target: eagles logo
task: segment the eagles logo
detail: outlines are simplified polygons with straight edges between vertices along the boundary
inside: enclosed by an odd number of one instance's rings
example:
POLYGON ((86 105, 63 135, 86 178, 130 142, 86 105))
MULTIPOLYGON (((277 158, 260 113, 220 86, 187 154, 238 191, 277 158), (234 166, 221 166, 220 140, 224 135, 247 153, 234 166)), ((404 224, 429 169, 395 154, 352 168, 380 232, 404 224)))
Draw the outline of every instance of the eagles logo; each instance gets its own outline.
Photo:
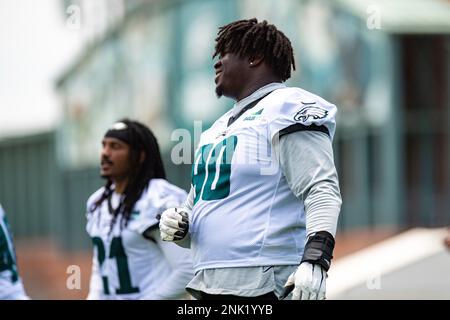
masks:
POLYGON ((324 118, 328 115, 328 111, 313 105, 308 105, 304 107, 294 116, 294 120, 297 121, 305 122, 311 117, 315 120, 324 118))

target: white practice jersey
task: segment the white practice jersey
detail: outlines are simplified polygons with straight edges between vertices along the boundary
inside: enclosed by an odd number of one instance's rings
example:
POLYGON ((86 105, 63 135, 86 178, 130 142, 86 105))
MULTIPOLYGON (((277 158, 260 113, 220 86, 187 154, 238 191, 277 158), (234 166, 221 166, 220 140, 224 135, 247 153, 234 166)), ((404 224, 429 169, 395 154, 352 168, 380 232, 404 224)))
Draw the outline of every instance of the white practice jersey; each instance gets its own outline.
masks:
MULTIPOLYGON (((139 299, 180 298, 187 292, 183 289, 190 279, 188 278, 178 289, 177 296, 165 297, 158 296, 158 292, 163 284, 170 276, 173 270, 158 241, 144 238, 143 234, 148 228, 155 227, 159 234, 158 226, 159 222, 157 215, 161 214, 165 209, 179 205, 186 199, 186 192, 163 179, 152 179, 149 185, 135 205, 130 219, 126 227, 120 227, 121 214, 119 214, 111 231, 112 214, 109 212, 107 199, 91 214, 90 209, 97 199, 102 195, 104 188, 100 189, 91 196, 87 202, 87 231, 92 240, 94 246, 93 267, 89 299, 139 299)), ((171 247, 180 260, 179 267, 188 267, 192 271, 191 256, 189 250, 181 248, 172 243, 163 244, 171 247)), ((121 195, 113 193, 111 200, 112 207, 117 208, 119 204, 121 195)), ((193 274, 189 273, 189 277, 193 274)))
POLYGON ((228 122, 232 114, 231 110, 218 119, 212 126, 201 135, 192 170, 192 187, 194 191, 194 203, 190 222, 191 244, 195 270, 214 268, 280 265, 294 265, 300 263, 306 238, 304 205, 301 200, 295 197, 281 170, 273 148, 281 135, 303 130, 318 131, 328 135, 332 140, 335 130, 335 121, 336 107, 320 97, 299 88, 280 87, 267 95, 228 126, 228 122))
POLYGON ((17 269, 15 251, 12 239, 5 214, 0 204, 0 300, 17 300, 28 299, 25 293, 22 282, 17 269))

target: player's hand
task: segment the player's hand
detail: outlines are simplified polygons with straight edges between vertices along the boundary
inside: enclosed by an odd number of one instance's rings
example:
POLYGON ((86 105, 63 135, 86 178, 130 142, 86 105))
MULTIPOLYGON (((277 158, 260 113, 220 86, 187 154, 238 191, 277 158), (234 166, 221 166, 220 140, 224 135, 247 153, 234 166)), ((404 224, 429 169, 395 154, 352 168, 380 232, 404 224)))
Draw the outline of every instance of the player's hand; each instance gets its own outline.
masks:
POLYGON ((185 238, 188 232, 189 226, 189 215, 186 209, 178 207, 176 208, 170 208, 164 211, 161 216, 159 224, 160 231, 162 240, 167 241, 177 241, 181 240, 185 238))
POLYGON ((321 300, 325 299, 326 287, 326 283, 327 273, 320 265, 316 264, 312 264, 308 262, 302 262, 296 271, 290 275, 284 287, 294 286, 292 300, 321 300))

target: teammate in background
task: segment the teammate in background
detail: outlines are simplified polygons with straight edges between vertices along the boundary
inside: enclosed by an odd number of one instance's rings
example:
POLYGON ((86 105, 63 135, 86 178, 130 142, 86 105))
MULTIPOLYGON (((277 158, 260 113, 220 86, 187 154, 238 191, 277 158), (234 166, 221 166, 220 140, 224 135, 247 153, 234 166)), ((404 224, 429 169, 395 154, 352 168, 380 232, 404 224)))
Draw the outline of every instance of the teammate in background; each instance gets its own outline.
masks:
POLYGON ((88 299, 178 299, 188 297, 185 287, 193 275, 192 260, 189 250, 179 247, 172 243, 164 242, 160 239, 158 224, 159 215, 167 208, 178 205, 186 198, 186 192, 167 181, 157 141, 150 129, 138 122, 125 119, 114 124, 106 133, 102 141, 101 162, 101 176, 107 180, 106 185, 94 193, 87 202, 87 231, 92 239, 94 251, 90 288, 88 299))
POLYGON ((24 290, 22 282, 17 269, 15 250, 13 244, 13 240, 8 225, 6 216, 1 205, 0 206, 0 300, 27 300, 29 299, 24 290))
POLYGON ((289 39, 273 25, 251 19, 233 22, 220 28, 216 40, 214 57, 219 56, 214 66, 217 97, 226 96, 236 101, 233 108, 220 117, 212 126, 201 135, 192 170, 192 186, 185 204, 181 207, 165 210, 160 221, 161 238, 192 249, 194 261, 195 276, 186 287, 197 299, 280 299, 289 294, 294 299, 325 299, 326 279, 335 243, 334 239, 341 205, 341 197, 333 158, 332 141, 335 130, 336 107, 318 96, 299 88, 288 87, 283 84, 291 76, 291 67, 295 70, 293 51, 289 39))

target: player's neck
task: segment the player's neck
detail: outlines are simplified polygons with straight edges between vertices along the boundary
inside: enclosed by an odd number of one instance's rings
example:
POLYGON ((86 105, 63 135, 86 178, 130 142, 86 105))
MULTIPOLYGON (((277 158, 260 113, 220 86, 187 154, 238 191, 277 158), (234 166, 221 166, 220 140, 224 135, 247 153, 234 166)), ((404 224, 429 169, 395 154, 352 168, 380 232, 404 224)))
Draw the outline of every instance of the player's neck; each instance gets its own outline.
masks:
POLYGON ((121 178, 117 178, 114 180, 115 192, 119 194, 123 194, 128 183, 128 177, 127 177, 120 179, 121 178))
POLYGON ((279 79, 274 76, 266 76, 262 77, 255 77, 253 81, 251 81, 237 96, 235 101, 239 101, 249 96, 259 89, 271 83, 277 82, 281 82, 279 79))

